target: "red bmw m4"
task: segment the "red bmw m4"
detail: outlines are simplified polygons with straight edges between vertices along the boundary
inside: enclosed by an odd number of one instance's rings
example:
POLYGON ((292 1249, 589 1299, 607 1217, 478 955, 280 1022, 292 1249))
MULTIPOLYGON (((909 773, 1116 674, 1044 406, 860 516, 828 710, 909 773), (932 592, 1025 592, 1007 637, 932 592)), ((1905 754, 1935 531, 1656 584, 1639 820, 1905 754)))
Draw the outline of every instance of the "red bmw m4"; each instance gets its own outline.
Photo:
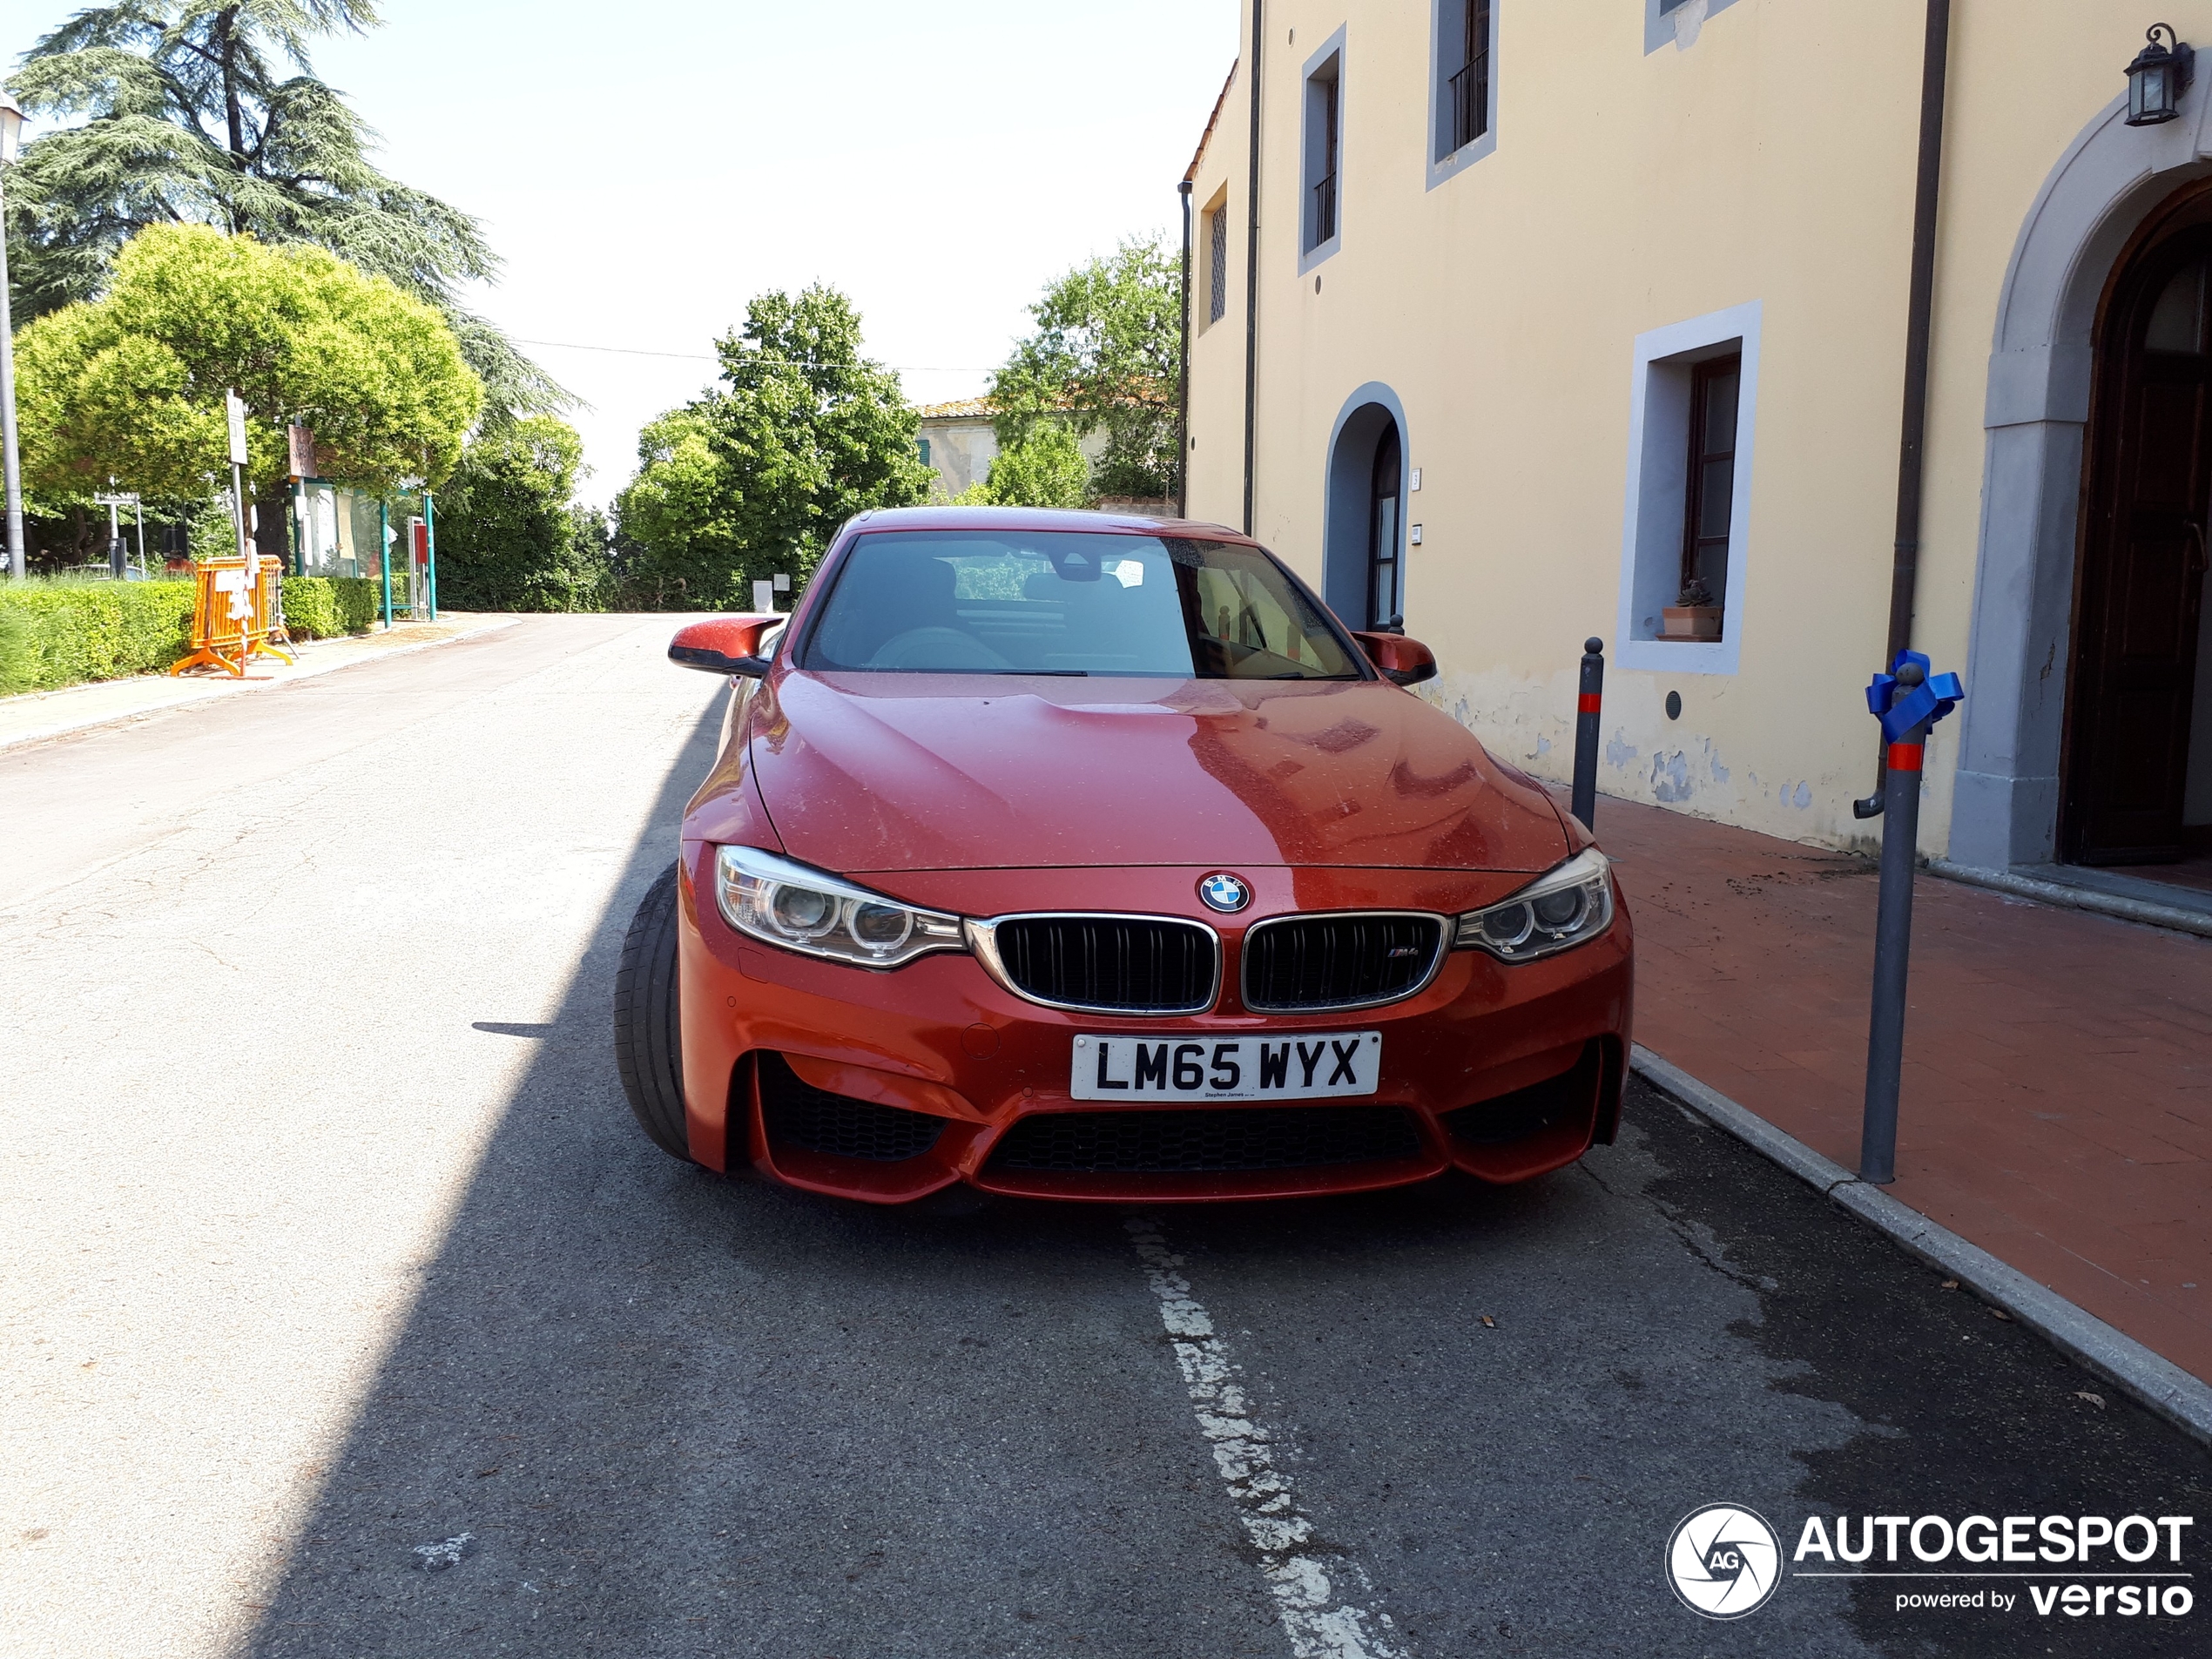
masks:
POLYGON ((669 656, 733 680, 719 759, 685 810, 678 865, 649 891, 629 931, 617 985, 614 1031, 625 1090, 645 1132, 673 1156, 858 1200, 906 1203, 962 1184, 988 1193, 1114 1201, 1212 1200, 1355 1191, 1426 1180, 1453 1168, 1500 1183, 1563 1167, 1616 1130, 1632 1007, 1632 929, 1607 860, 1575 819, 1407 685, 1435 675, 1430 653, 1401 636, 1349 633, 1295 575, 1250 539, 1211 524, 1005 509, 936 508, 873 512, 846 526, 793 615, 715 618, 681 630, 669 656))

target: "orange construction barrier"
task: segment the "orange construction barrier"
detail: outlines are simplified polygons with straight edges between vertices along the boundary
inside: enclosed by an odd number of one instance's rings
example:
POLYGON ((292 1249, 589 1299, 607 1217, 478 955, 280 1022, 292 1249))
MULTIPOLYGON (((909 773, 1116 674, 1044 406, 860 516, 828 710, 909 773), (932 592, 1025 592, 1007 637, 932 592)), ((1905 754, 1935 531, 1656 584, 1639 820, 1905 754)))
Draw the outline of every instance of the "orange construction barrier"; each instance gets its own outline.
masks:
POLYGON ((201 666, 243 678, 250 662, 271 656, 290 664, 294 658, 280 646, 292 645, 281 615, 280 562, 265 557, 257 560, 258 569, 249 578, 244 557, 230 557, 193 562, 196 590, 190 653, 168 671, 172 676, 201 666))

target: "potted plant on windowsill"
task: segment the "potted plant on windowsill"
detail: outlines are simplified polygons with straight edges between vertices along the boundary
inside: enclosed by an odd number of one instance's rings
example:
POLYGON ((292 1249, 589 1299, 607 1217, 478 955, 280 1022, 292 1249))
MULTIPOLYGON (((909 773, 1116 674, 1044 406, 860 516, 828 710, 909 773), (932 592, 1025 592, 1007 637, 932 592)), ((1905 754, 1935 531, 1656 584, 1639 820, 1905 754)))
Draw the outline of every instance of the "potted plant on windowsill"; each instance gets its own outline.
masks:
POLYGON ((1687 642, 1717 642, 1722 637, 1723 606, 1715 603, 1709 585, 1703 579, 1694 578, 1683 583, 1676 604, 1662 608, 1661 626, 1657 637, 1662 640, 1687 642))

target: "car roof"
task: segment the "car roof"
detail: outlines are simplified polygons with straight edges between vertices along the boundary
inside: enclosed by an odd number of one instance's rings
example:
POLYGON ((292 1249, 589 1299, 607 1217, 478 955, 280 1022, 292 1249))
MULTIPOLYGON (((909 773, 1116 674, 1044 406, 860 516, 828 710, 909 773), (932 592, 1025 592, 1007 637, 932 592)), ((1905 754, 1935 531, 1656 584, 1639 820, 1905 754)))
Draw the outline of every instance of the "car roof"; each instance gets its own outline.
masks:
POLYGON ((964 505, 941 505, 877 509, 857 516, 846 527, 849 531, 875 531, 904 529, 1055 531, 1177 536, 1258 545, 1244 534, 1215 523, 1166 516, 1070 509, 964 505))

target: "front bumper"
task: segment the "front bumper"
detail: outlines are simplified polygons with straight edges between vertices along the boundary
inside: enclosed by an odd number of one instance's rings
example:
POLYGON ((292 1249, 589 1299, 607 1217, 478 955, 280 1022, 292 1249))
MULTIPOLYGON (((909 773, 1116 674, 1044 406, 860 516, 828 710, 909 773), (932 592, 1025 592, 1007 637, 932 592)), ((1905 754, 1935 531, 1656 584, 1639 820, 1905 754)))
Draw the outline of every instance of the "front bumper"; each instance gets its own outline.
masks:
MULTIPOLYGON (((681 895, 679 991, 690 1150, 699 1163, 721 1171, 746 1164, 787 1184, 859 1200, 898 1204, 961 1183, 994 1193, 1100 1201, 1173 1202, 1351 1192, 1422 1181, 1454 1168, 1492 1183, 1523 1180, 1574 1162, 1616 1123, 1631 1015, 1634 941, 1624 905, 1605 935, 1566 954, 1509 968, 1477 951, 1453 951, 1421 993, 1379 1008, 1291 1016, 1244 1013, 1235 997, 1242 934, 1252 921, 1295 911, 1397 907, 1451 912, 1502 897, 1500 877, 1397 870, 1246 870, 1256 900, 1238 918, 1211 915, 1194 896, 1203 868, 928 873, 861 880, 908 901, 970 914, 1091 910, 1187 916, 1215 927, 1224 939, 1224 992, 1211 1013, 1166 1018, 1057 1012, 1003 990, 973 957, 947 952, 883 973, 804 957, 760 944, 730 929, 711 900, 712 846, 686 842, 681 895), (1383 1033, 1381 1086, 1371 1101, 1123 1107, 1069 1097, 1071 1042, 1076 1034, 1224 1036, 1355 1029, 1383 1033), (1338 1117, 1358 1156, 1335 1159, 1327 1134, 1303 1136, 1324 1163, 1260 1157, 1237 1169, 1085 1168, 1034 1154, 1039 1127, 1010 1142, 1015 1126, 1043 1114, 1069 1114, 1056 1143, 1095 1143, 1096 1114, 1174 1114, 1245 1130, 1313 1118, 1228 1121, 1211 1115, 1363 1108, 1403 1111, 1379 1136, 1338 1117), (786 1133, 794 1109, 850 1120, 837 1135, 786 1133)), ((1119 1117, 1116 1144, 1141 1143, 1150 1125, 1119 1117)))

